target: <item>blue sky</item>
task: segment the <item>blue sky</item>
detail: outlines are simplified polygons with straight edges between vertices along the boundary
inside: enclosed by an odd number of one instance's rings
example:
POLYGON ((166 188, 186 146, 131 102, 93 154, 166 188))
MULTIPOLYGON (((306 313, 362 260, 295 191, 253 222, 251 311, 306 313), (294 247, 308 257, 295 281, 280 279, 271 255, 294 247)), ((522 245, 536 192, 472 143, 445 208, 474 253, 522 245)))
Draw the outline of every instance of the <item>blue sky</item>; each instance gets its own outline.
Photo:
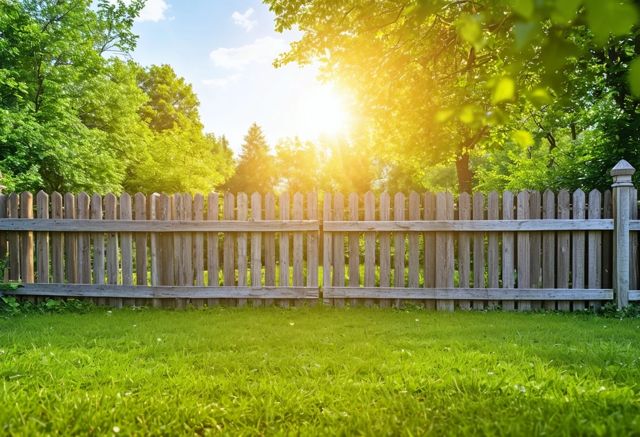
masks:
POLYGON ((325 96, 331 93, 331 86, 318 82, 316 68, 291 65, 277 69, 272 66, 273 59, 288 48, 288 43, 299 37, 295 32, 280 34, 274 31, 273 14, 259 0, 147 0, 147 4, 134 28, 140 39, 132 57, 143 65, 171 64, 176 72, 191 83, 201 102, 201 117, 207 131, 226 135, 235 151, 240 150, 243 138, 250 124, 256 122, 263 127, 267 139, 272 146, 281 138, 298 136, 306 140, 316 140, 322 133, 322 123, 312 123, 312 118, 322 118, 323 113, 310 108, 322 106, 328 114, 332 103, 327 101, 325 96))

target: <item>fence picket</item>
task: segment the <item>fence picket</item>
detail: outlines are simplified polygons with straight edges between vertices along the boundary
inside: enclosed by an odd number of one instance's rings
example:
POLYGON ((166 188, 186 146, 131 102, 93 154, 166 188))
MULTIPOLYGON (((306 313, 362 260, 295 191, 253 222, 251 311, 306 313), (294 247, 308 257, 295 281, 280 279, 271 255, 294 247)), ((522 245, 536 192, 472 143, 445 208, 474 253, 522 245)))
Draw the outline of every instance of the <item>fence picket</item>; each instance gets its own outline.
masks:
MULTIPOLYGON (((436 287, 441 288, 453 288, 454 253, 453 252, 453 234, 449 232, 436 233, 436 287)), ((436 220, 453 220, 453 196, 449 193, 438 193, 436 197, 436 220)), ((445 311, 454 311, 454 301, 449 299, 443 300, 438 300, 436 304, 438 310, 445 311)))
MULTIPOLYGON (((366 287, 375 287, 376 260, 375 258, 376 248, 376 236, 374 232, 365 233, 364 285, 366 287)), ((375 195, 369 190, 364 197, 364 217, 365 221, 375 221, 375 195)))
MULTIPOLYGON (((96 284, 101 285, 105 283, 105 248, 104 233, 100 232, 92 234, 94 251, 93 260, 93 283, 96 284)), ((102 197, 98 194, 94 194, 91 199, 90 210, 90 220, 103 220, 102 197)), ((54 199, 52 194, 52 214, 56 209, 54 199)), ((99 304, 105 304, 105 301, 98 299, 99 304)), ((54 260, 54 278, 55 276, 55 258, 54 260)), ((52 254, 55 254, 55 248, 53 248, 52 254)), ((57 282, 55 278, 53 282, 57 282)), ((52 237, 52 244, 53 242, 53 235, 52 237)))
MULTIPOLYGON (((195 278, 195 286, 204 286, 205 282, 204 271, 204 236, 202 232, 198 232, 193 235, 194 242, 193 251, 194 255, 193 260, 193 267, 195 278)), ((193 218, 197 221, 202 221, 204 218, 204 196, 199 193, 194 195, 193 202, 193 218)), ((201 299, 196 302, 198 306, 202 306, 204 302, 201 299)))
MULTIPOLYGON (((322 284, 324 288, 329 288, 332 284, 332 277, 333 257, 332 259, 333 252, 332 247, 333 235, 329 232, 323 232, 323 280, 322 284)), ((323 222, 329 222, 332 218, 332 195, 329 193, 324 193, 323 202, 323 222)), ((324 299, 324 304, 329 304, 334 303, 329 299, 324 299)))
MULTIPOLYGON (((110 232, 107 237, 106 259, 107 271, 107 284, 112 285, 118 284, 119 269, 118 250, 118 233, 110 232)), ((104 218, 107 220, 115 220, 117 217, 117 197, 112 193, 108 193, 104 198, 104 218)), ((122 306, 122 298, 109 298, 109 304, 113 306, 120 307, 122 306)))
MULTIPOLYGON (((86 232, 82 232, 78 234, 77 240, 78 268, 78 283, 87 284, 91 284, 90 241, 90 234, 86 232)), ((90 198, 88 194, 84 192, 82 192, 77 195, 77 213, 76 215, 78 219, 89 219, 90 215, 90 198)))
MULTIPOLYGON (((223 273, 223 284, 226 286, 235 286, 235 242, 233 233, 228 232, 224 234, 223 273)), ((229 193, 225 193, 224 198, 223 216, 225 220, 234 220, 235 210, 235 198, 233 194, 229 193)))
MULTIPOLYGON (((269 232, 264 235, 265 255, 265 286, 276 286, 275 274, 276 270, 275 265, 276 254, 275 249, 275 233, 269 232)), ((265 196, 265 220, 271 220, 275 219, 275 199, 272 193, 267 193, 265 196)), ((268 299, 263 302, 267 305, 273 305, 273 300, 268 299)))
MULTIPOLYGON (((161 275, 162 285, 176 285, 176 261, 174 257, 174 237, 170 234, 168 235, 164 235, 158 240, 162 243, 160 244, 161 275)), ((162 194, 161 197, 160 220, 167 221, 172 220, 173 206, 173 196, 162 194)))
MULTIPOLYGON (((639 287, 639 278, 640 274, 638 261, 639 259, 638 232, 631 232, 629 236, 630 256, 629 281, 629 290, 637 290, 639 287)), ((633 187, 630 191, 630 220, 638 220, 638 194, 636 189, 633 187)))
MULTIPOLYGON (((335 232, 333 235, 333 285, 337 287, 343 287, 345 283, 344 256, 344 234, 341 232, 335 232)), ((342 193, 336 193, 333 197, 334 204, 333 207, 333 220, 344 220, 344 199, 342 193)), ((344 299, 335 298, 333 303, 337 306, 344 306, 344 299)))
MULTIPOLYGON (((408 253, 409 257, 408 262, 408 287, 413 288, 419 287, 419 269, 420 263, 419 234, 415 232, 411 232, 408 236, 408 253)), ((408 210, 409 220, 420 220, 420 197, 417 193, 412 191, 409 195, 408 210)))
MULTIPOLYGON (((208 285, 215 287, 219 286, 219 246, 218 233, 214 232, 209 232, 207 235, 207 263, 208 285)), ((208 194, 207 205, 207 220, 212 221, 218 221, 219 211, 219 198, 218 194, 213 192, 208 194)), ((208 305, 215 305, 219 302, 216 300, 209 300, 208 305)))
MULTIPOLYGON (((488 254, 487 258, 488 278, 488 288, 499 288, 499 234, 495 232, 488 232, 488 254)), ((488 194, 488 201, 487 216, 488 220, 499 220, 499 196, 497 192, 493 191, 488 194)), ((488 309, 494 309, 498 307, 499 302, 494 300, 487 301, 488 309)))
MULTIPOLYGON (((395 232, 394 235, 394 287, 405 287, 405 255, 406 251, 405 244, 405 236, 403 232, 395 232)), ((399 221, 405 220, 405 197, 403 193, 396 193, 394 197, 394 220, 399 221)), ((399 301, 396 301, 396 305, 399 305, 399 301)))
MULTIPOLYGON (((525 232, 519 232, 517 236, 517 260, 518 288, 530 288, 530 236, 525 232)), ((529 194, 526 190, 517 194, 517 219, 529 219, 529 194)), ((531 301, 518 301, 518 311, 531 311, 531 301)))
MULTIPOLYGON (((132 233, 124 232, 120 234, 121 255, 122 273, 122 285, 133 285, 133 264, 132 241, 132 233)), ((120 220, 132 220, 132 207, 131 196, 127 193, 122 193, 120 197, 120 220)), ((132 302, 125 301, 126 305, 132 302)))
MULTIPOLYGON (((148 281, 147 274, 147 233, 135 233, 135 247, 136 269, 136 285, 147 285, 148 281)), ((134 195, 134 219, 139 221, 147 219, 147 200, 145 195, 139 192, 134 195)))
MULTIPOLYGON (((304 259, 303 246, 303 232, 295 232, 293 235, 293 286, 304 286, 304 280, 303 263, 304 259)), ((303 205, 304 201, 303 195, 298 192, 293 195, 293 220, 302 220, 304 215, 303 205)))
MULTIPOLYGON (((569 288, 570 258, 570 232, 561 231, 557 233, 557 248, 558 252, 557 257, 557 288, 569 288)), ((569 192, 565 190, 561 190, 558 194, 557 202, 558 204, 558 211, 557 215, 558 219, 570 219, 570 196, 569 192)), ((558 301, 557 306, 559 311, 570 311, 570 301, 558 301)))
MULTIPOLYGON (((470 233, 464 232, 460 232, 458 238, 458 259, 459 281, 459 288, 470 288, 470 268, 471 264, 470 251, 470 233)), ((461 220, 471 220, 471 196, 467 193, 461 193, 459 196, 458 204, 459 218, 461 220)), ((471 310, 471 304, 469 300, 460 300, 458 304, 461 310, 471 310)))
MULTIPOLYGON (((262 246, 262 234, 254 231, 251 235, 251 286, 256 287, 261 286, 262 280, 262 262, 261 258, 262 246)), ((254 221, 258 221, 262 219, 262 198, 260 194, 255 191, 251 196, 251 216, 254 221)), ((262 301, 254 301, 254 307, 257 303, 262 301)))
MULTIPOLYGON (((589 231, 587 238, 587 275, 588 281, 587 288, 594 289, 598 289, 602 288, 602 231, 589 231)), ((588 202, 588 219, 601 219, 601 204, 602 198, 601 193, 597 190, 593 190, 589 193, 588 202)), ((594 309, 599 310, 601 305, 599 301, 592 301, 594 309)))
MULTIPOLYGON (((360 284, 359 278, 360 260, 360 234, 357 232, 351 232, 347 234, 348 242, 348 275, 349 279, 348 284, 351 287, 358 287, 360 284)), ((359 197, 357 193, 352 193, 348 195, 349 211, 349 215, 348 219, 351 221, 359 221, 359 197)), ((356 299, 352 299, 350 304, 355 305, 357 301, 356 299)))
MULTIPOLYGON (((612 288, 612 269, 613 250, 612 233, 606 232, 602 234, 602 288, 612 288)), ((603 218, 609 219, 613 217, 612 193, 611 190, 606 190, 603 195, 603 207, 602 214, 603 218)))
MULTIPOLYGON (((247 260, 247 232, 239 232, 237 235, 237 259, 238 277, 237 286, 247 286, 247 275, 248 271, 247 260)), ((237 194, 237 220, 242 221, 246 221, 248 217, 248 195, 242 192, 237 194)), ((245 306, 247 301, 243 298, 239 298, 237 302, 238 306, 245 306)))
MULTIPOLYGON (((541 284, 541 258, 542 236, 541 232, 530 232, 530 286, 533 288, 540 288, 541 284)), ((541 195, 539 191, 531 191, 529 195, 529 217, 532 219, 541 219, 541 195)), ((531 306, 532 310, 540 310, 542 306, 542 301, 532 301, 531 306)))
MULTIPOLYGON (((515 235, 513 232, 503 232, 502 237, 502 287, 508 289, 515 288, 514 268, 515 264, 515 249, 514 245, 515 235)), ((503 220, 514 220, 514 198, 513 193, 506 190, 503 194, 502 216, 503 220)), ((502 309, 506 311, 511 311, 515 309, 515 304, 513 300, 502 300, 502 309)))
MULTIPOLYGON (((20 262, 21 268, 21 280, 25 283, 34 283, 34 241, 33 232, 23 232, 20 238, 20 250, 21 258, 20 262)), ((33 195, 29 192, 23 192, 20 196, 20 218, 33 219, 33 195)))
MULTIPOLYGON (((307 287, 318 287, 318 232, 311 232, 307 234, 307 287)), ((316 192, 307 193, 307 216, 309 220, 317 220, 318 216, 318 201, 316 192)))
MULTIPOLYGON (((160 237, 157 232, 150 235, 150 243, 151 279, 151 285, 155 287, 160 285, 160 237)), ((161 208, 160 201, 160 195, 157 193, 152 193, 149 198, 149 219, 154 221, 159 219, 159 209, 161 208)), ((160 299, 154 298, 151 305, 155 308, 160 308, 162 304, 160 299)))
MULTIPOLYGON (((77 235, 74 233, 69 233, 64 236, 65 250, 65 256, 66 260, 65 265, 65 272, 68 283, 77 283, 77 235)), ((64 219, 75 219, 76 208, 75 197, 72 193, 65 193, 64 198, 64 219)))
MULTIPOLYGON (((0 259, 6 260, 8 253, 8 248, 7 233, 3 232, 0 232, 0 259)), ((7 218, 7 196, 0 191, 0 219, 7 218)), ((7 282, 8 280, 8 273, 6 267, 6 265, 0 272, 0 281, 7 282)))
MULTIPOLYGON (((556 236, 555 232, 544 232, 542 239, 543 251, 542 274, 542 288, 555 288, 555 275, 556 263, 555 259, 556 249, 556 236)), ((555 202, 555 194, 550 190, 546 190, 543 195, 543 219, 556 219, 555 202)), ((556 301, 544 301, 544 308, 547 310, 556 310, 556 301)))
MULTIPOLYGON (((485 240, 484 233, 480 232, 475 232, 473 238, 473 259, 474 281, 474 288, 485 288, 485 240)), ((478 192, 473 195, 473 220, 477 221, 486 219, 484 212, 485 206, 484 198, 483 194, 478 192)), ((479 300, 473 302, 474 309, 484 309, 484 302, 479 300)))
MULTIPOLYGON (((584 289, 585 285, 585 231, 573 231, 572 236, 572 288, 584 289)), ((573 193, 573 219, 585 219, 585 193, 579 189, 573 193)), ((573 301, 573 309, 579 311, 585 309, 585 304, 583 300, 573 301)))
MULTIPOLYGON (((381 232, 379 236, 380 252, 380 287, 390 287, 391 269, 391 234, 388 232, 381 232)), ((390 210, 390 196, 386 191, 380 194, 380 221, 387 221, 391 219, 390 210)), ((380 299, 379 304, 382 307, 386 307, 390 306, 391 302, 389 299, 380 299)))
MULTIPOLYGON (((46 232, 38 232, 36 237, 37 253, 37 275, 36 279, 38 283, 49 283, 49 234, 46 232)), ((42 219, 49 219, 49 195, 43 191, 39 191, 36 198, 37 208, 37 218, 42 219)), ((0 259, 4 259, 4 252, 4 248, 0 248, 0 259)), ((0 217, 2 217, 2 208, 4 205, 0 204, 0 217)), ((0 281, 3 276, 3 272, 0 272, 0 281)))

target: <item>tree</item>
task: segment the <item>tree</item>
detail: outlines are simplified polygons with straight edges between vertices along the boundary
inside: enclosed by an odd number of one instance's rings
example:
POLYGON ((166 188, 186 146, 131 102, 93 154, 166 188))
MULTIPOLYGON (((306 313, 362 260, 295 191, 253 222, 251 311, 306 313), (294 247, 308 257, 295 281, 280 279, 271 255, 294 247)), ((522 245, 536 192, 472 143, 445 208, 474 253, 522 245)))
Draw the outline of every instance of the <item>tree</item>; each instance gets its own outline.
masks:
POLYGON ((278 184, 291 192, 309 192, 318 190, 320 182, 321 163, 320 154, 315 145, 310 142, 302 142, 298 137, 291 139, 285 139, 279 142, 276 146, 276 151, 275 162, 279 170, 278 175, 280 180, 278 184))
POLYGON ((242 151, 239 158, 235 173, 224 187, 229 191, 234 192, 244 192, 248 193, 255 192, 265 193, 274 189, 277 179, 274 164, 274 158, 269 152, 269 148, 261 128, 254 122, 250 127, 242 145, 242 151))

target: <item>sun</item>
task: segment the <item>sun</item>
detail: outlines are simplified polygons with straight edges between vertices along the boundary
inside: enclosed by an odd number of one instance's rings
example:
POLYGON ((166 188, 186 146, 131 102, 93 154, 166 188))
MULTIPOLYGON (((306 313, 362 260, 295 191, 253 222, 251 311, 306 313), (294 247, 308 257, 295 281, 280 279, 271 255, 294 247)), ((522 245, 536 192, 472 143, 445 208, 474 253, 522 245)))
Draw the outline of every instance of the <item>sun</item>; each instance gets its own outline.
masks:
POLYGON ((299 103, 295 116, 295 127, 301 137, 312 139, 317 139, 323 136, 337 137, 348 134, 353 122, 349 101, 346 95, 337 90, 334 86, 326 84, 318 84, 304 93, 299 103))

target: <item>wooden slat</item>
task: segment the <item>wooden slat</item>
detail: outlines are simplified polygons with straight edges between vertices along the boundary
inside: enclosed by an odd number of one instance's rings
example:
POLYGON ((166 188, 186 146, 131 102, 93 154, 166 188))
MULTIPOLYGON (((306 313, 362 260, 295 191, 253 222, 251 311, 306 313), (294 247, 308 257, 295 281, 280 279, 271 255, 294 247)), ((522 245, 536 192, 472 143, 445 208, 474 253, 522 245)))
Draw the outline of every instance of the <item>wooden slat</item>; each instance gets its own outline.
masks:
MULTIPOLYGON (((344 234, 341 232, 333 232, 333 286, 344 286, 345 282, 344 259, 344 234)), ((342 193, 336 193, 333 197, 333 220, 343 220, 344 214, 344 199, 342 193)), ((334 302, 335 305, 340 306, 345 305, 343 300, 336 299, 334 302)))
MULTIPOLYGON (((322 250, 323 256, 323 280, 322 285, 324 289, 332 286, 332 282, 333 252, 332 248, 333 236, 330 232, 325 231, 323 234, 323 246, 322 250)), ((323 202, 323 221, 325 225, 332 219, 332 195, 329 193, 324 193, 323 202)), ((329 304, 333 302, 325 300, 325 304, 329 304)))
MULTIPOLYGON (((118 284, 119 269, 118 252, 118 235, 115 233, 109 233, 107 237, 106 262, 107 260, 107 284, 113 285, 118 284)), ((117 210, 117 199, 115 195, 111 193, 104 196, 104 218, 112 220, 116 218, 117 210)))
MULTIPOLYGON (((408 253, 409 257, 408 264, 408 286, 411 288, 417 288, 419 285, 419 272, 420 260, 419 237, 419 233, 410 233, 408 236, 408 253)), ((421 219, 420 202, 420 197, 418 193, 412 191, 409 195, 409 207, 408 212, 409 216, 409 220, 413 220, 417 221, 421 219)))
MULTIPOLYGON (((640 288, 639 283, 640 272, 638 263, 639 257, 638 236, 638 232, 631 232, 629 236, 630 257, 629 280, 629 289, 636 289, 640 288)), ((632 188, 630 191, 630 221, 637 221, 638 217, 638 194, 636 189, 632 188)))
MULTIPOLYGON (((304 279, 303 264, 304 260, 303 245, 303 235, 300 231, 293 234, 293 286, 304 286, 304 279)), ((293 199, 293 219, 302 221, 304 213, 304 197, 300 192, 294 194, 293 199)))
MULTIPOLYGON (((454 255, 453 250, 453 234, 449 232, 444 233, 438 233, 436 236, 436 288, 453 288, 454 255)), ((453 220, 453 199, 450 193, 438 193, 436 196, 436 220, 453 220)), ((454 301, 450 299, 442 299, 437 301, 436 305, 438 310, 443 311, 454 311, 454 301)))
MULTIPOLYGON (((356 287, 360 285, 359 279, 360 259, 360 234, 357 232, 351 232, 347 234, 349 247, 348 245, 348 266, 349 286, 356 287)), ((357 193, 352 193, 348 196, 349 206, 349 220, 355 221, 359 221, 359 197, 357 193)), ((356 304, 352 301, 352 305, 356 304)))
MULTIPOLYGON (((435 287, 436 264, 435 257, 436 248, 435 243, 435 232, 424 232, 424 264, 425 288, 431 288, 435 287)), ((424 220, 428 220, 430 221, 435 219, 435 196, 431 193, 425 193, 424 198, 424 220)), ((428 300, 424 301, 425 309, 435 309, 435 302, 431 300, 428 300)))
MULTIPOLYGON (((597 289, 602 288, 602 232, 598 231, 593 231, 588 233, 587 240, 587 288, 592 289, 597 289)), ((602 215, 601 211, 602 205, 602 194, 597 190, 593 190, 589 193, 588 204, 588 215, 589 219, 599 219, 602 215)), ((594 309, 599 310, 602 305, 598 300, 592 303, 594 309)))
MULTIPOLYGON (((406 251, 405 244, 405 235, 403 231, 396 231, 394 234, 394 287, 405 287, 405 255, 406 251)), ((393 210, 394 214, 394 220, 397 222, 405 220, 405 197, 403 193, 396 193, 394 197, 394 206, 393 210)))
MULTIPOLYGON (((289 277, 290 269, 290 258, 289 247, 290 243, 289 232, 284 231, 280 232, 279 241, 279 286, 286 287, 290 285, 289 277)), ((279 198, 280 220, 289 220, 290 216, 290 196, 288 192, 284 192, 280 194, 279 198)))
MULTIPOLYGON (((257 287, 262 285, 262 261, 261 257, 262 251, 262 234, 255 232, 251 234, 251 287, 257 287)), ((262 219, 262 197, 260 193, 254 192, 251 196, 251 216, 254 221, 262 219)))
MULTIPOLYGON (((265 286, 276 286, 276 258, 275 233, 269 232, 264 235, 264 241, 265 251, 264 255, 265 273, 265 286)), ((275 219, 276 214, 275 199, 274 195, 268 192, 265 196, 265 220, 271 220, 275 219)), ((265 304, 270 304, 270 302, 265 302, 265 304)))
MULTIPOLYGON (((380 245, 380 287, 390 287, 391 255, 391 235, 387 232, 381 232, 379 237, 380 245)), ((379 208, 380 216, 380 220, 388 220, 391 218, 390 213, 390 196, 386 191, 380 194, 380 204, 379 208)), ((388 300, 387 302, 380 304, 383 305, 388 304, 388 300)))
MULTIPOLYGON (((78 283, 89 284, 91 283, 91 251, 90 234, 87 232, 80 232, 77 237, 78 272, 78 283)), ((90 198, 88 194, 84 192, 78 193, 76 201, 77 205, 77 209, 76 218, 85 220, 90 218, 90 198)))
POLYGON ((23 294, 49 296, 80 297, 98 297, 114 299, 131 298, 180 299, 191 298, 200 299, 211 298, 218 299, 222 298, 231 299, 240 298, 296 299, 309 299, 314 300, 318 298, 318 289, 306 287, 262 287, 258 288, 248 287, 209 287, 187 286, 162 286, 156 287, 115 285, 115 286, 95 284, 91 285, 71 284, 28 284, 14 292, 8 293, 18 295, 23 294))
MULTIPOLYGON (((16 232, 10 232, 8 235, 8 278, 12 281, 19 281, 21 276, 20 271, 21 256, 20 255, 20 234, 16 232)), ((15 219, 19 218, 19 203, 20 201, 18 193, 10 193, 7 199, 7 215, 11 220, 11 218, 15 219)))
MULTIPOLYGON (((49 233, 41 232, 36 235, 37 255, 37 273, 36 282, 41 283, 50 283, 49 266, 49 233)), ((40 219, 49 219, 49 195, 43 191, 39 191, 36 197, 37 209, 37 217, 40 219)), ((0 254, 0 259, 4 259, 4 253, 0 254)), ((3 272, 0 272, 0 280, 2 280, 3 272)), ((4 205, 0 205, 0 212, 2 207, 4 205)), ((0 253, 4 250, 0 249, 0 253)))
MULTIPOLYGON (((104 233, 100 232, 92 235, 94 252, 92 268, 93 272, 93 283, 98 284, 105 284, 105 250, 104 233)), ((103 218, 102 197, 98 194, 94 194, 91 199, 90 210, 90 218, 93 220, 102 220, 103 218)), ((55 209, 52 198, 52 211, 56 210, 55 209)))
MULTIPOLYGON (((67 281, 71 283, 77 283, 78 278, 77 271, 77 233, 66 234, 64 239, 66 260, 65 264, 67 281)), ((75 196, 71 193, 66 193, 64 196, 64 215, 65 219, 74 219, 76 216, 76 209, 75 196)))
MULTIPOLYGON (((26 232, 21 235, 21 243, 20 252, 21 258, 20 262, 21 266, 21 279, 23 283, 34 283, 34 237, 32 232, 26 232)), ((33 195, 29 192, 23 192, 20 196, 20 217, 23 219, 33 219, 33 195)))
MULTIPOLYGON (((175 285, 177 279, 175 274, 176 270, 175 264, 177 262, 174 257, 174 239, 172 235, 161 236, 160 254, 161 264, 161 281, 162 285, 175 285)), ((173 210, 173 197, 166 194, 162 194, 160 199, 161 201, 160 215, 159 217, 160 221, 171 221, 173 210)))
MULTIPOLYGON (((581 289, 585 288, 585 233, 581 231, 572 232, 572 288, 581 289)), ((580 220, 585 218, 585 193, 579 189, 573 193, 573 218, 580 220)), ((583 300, 573 301, 573 310, 578 311, 583 310, 585 307, 583 300)))
MULTIPOLYGON (((513 232, 503 232, 502 239, 502 287, 505 289, 510 289, 515 287, 514 267, 515 265, 515 236, 513 232)), ((503 192, 502 210, 503 220, 512 220, 514 217, 514 198, 513 193, 509 191, 503 192)), ((515 309, 514 300, 502 299, 502 309, 506 311, 511 311, 515 309)))
MULTIPOLYGON (((51 233, 52 265, 52 278, 54 283, 64 283, 64 256, 63 233, 55 232, 51 233)), ((63 219, 63 199, 61 194, 57 192, 53 192, 51 195, 51 215, 52 219, 63 219)), ((94 265, 94 271, 96 268, 94 265)))
MULTIPOLYGON (((613 252, 612 233, 606 232, 602 234, 602 286, 606 288, 612 288, 612 266, 613 252)), ((603 195, 603 209, 602 216, 606 219, 610 219, 613 217, 612 208, 613 208, 612 201, 612 194, 611 190, 606 190, 603 195)))
MULTIPOLYGON (((151 286, 155 287, 160 285, 160 236, 156 233, 152 233, 150 236, 150 251, 151 273, 150 282, 151 280, 151 286)), ((149 220, 155 220, 159 219, 159 209, 161 208, 160 201, 160 195, 157 193, 152 193, 149 198, 149 220)), ((155 298, 152 302, 152 306, 155 308, 161 307, 161 301, 155 298)))
MULTIPOLYGON (((193 256, 193 233, 184 233, 182 239, 182 261, 183 265, 182 269, 183 273, 183 277, 182 281, 184 285, 192 286, 194 283, 193 256)), ((193 201, 192 196, 188 193, 183 193, 182 197, 183 199, 183 205, 182 220, 191 221, 193 220, 193 201)))
MULTIPOLYGON (((121 256, 122 276, 122 285, 133 285, 133 263, 132 240, 132 234, 128 232, 120 233, 121 256)), ((127 193, 122 193, 120 197, 120 206, 119 211, 121 220, 132 220, 132 205, 131 196, 127 193)))
MULTIPOLYGON (((542 243, 542 234, 539 232, 532 232, 530 235, 530 284, 532 288, 537 288, 541 287, 542 243)), ((531 191, 529 195, 529 217, 532 219, 539 220, 542 218, 541 211, 541 195, 539 191, 531 191)), ((541 302, 535 301, 531 303, 533 310, 538 310, 542 307, 541 302)))
MULTIPOLYGON (((530 236, 526 233, 518 233, 517 238, 517 269, 518 281, 517 279, 518 288, 530 288, 530 236)), ((526 190, 517 194, 517 215, 518 219, 525 219, 529 218, 529 194, 526 190)), ((518 304, 518 311, 531 311, 531 301, 520 301, 518 304)))
MULTIPOLYGON (((147 260, 148 256, 147 249, 147 233, 136 233, 135 238, 136 273, 136 285, 147 285, 148 278, 147 277, 147 260)), ((145 195, 139 192, 134 195, 134 219, 138 221, 145 220, 147 219, 147 199, 145 195)))
MULTIPOLYGON (((364 268, 364 287, 375 287, 376 267, 376 236, 374 232, 365 233, 365 250, 364 259, 365 263, 364 268)), ((375 195, 370 191, 364 195, 364 215, 365 221, 375 221, 375 195)))
MULTIPOLYGON (((238 286, 247 286, 248 260, 248 254, 247 250, 248 236, 246 232, 241 232, 237 234, 237 257, 238 279, 238 286)), ((246 221, 248 217, 248 195, 242 192, 237 194, 237 219, 239 220, 246 221)), ((247 302, 244 300, 239 300, 238 304, 243 307, 247 302)))
MULTIPOLYGON (((488 288, 499 288, 500 271, 499 248, 499 234, 491 231, 488 235, 488 254, 487 258, 488 280, 488 288)), ((499 220, 499 194, 493 190, 488 196, 488 209, 487 216, 488 220, 499 220)), ((499 302, 496 300, 492 300, 487 303, 489 309, 494 309, 499 306, 499 302)))
MULTIPOLYGON (((307 287, 318 287, 318 265, 319 261, 318 246, 318 242, 319 236, 317 231, 312 231, 307 234, 307 287)), ((307 217, 311 220, 316 220, 318 217, 318 201, 316 192, 307 193, 307 217)))
MULTIPOLYGON (((542 288, 555 288, 556 250, 556 236, 555 232, 544 232, 542 239, 542 249, 543 253, 542 270, 542 288)), ((555 196, 554 192, 550 190, 546 190, 543 195, 543 219, 555 219, 556 215, 555 208, 555 196)), ((544 306, 545 310, 556 310, 556 303, 553 301, 545 301, 544 306)))
MULTIPOLYGON (((204 265, 204 234, 200 233, 195 233, 193 237, 194 241, 194 245, 193 249, 194 253, 193 262, 193 266, 195 278, 195 286, 205 286, 204 265)), ((202 221, 204 218, 204 196, 199 193, 194 195, 193 202, 193 218, 197 221, 202 221)))
MULTIPOLYGON (((235 237, 230 231, 224 234, 224 243, 223 247, 224 251, 223 256, 223 284, 226 286, 235 286, 235 237)), ((235 213, 235 198, 233 194, 229 193, 225 193, 224 197, 223 218, 226 220, 233 220, 235 213)))
MULTIPOLYGON (((569 288, 570 260, 570 233, 565 231, 557 232, 557 288, 569 288)), ((561 190, 558 194, 557 200, 558 208, 557 217, 560 219, 569 219, 570 215, 570 196, 569 192, 565 190, 561 190)), ((559 311, 570 311, 570 302, 565 301, 556 303, 559 311)))
MULTIPOLYGON (((174 276, 174 280, 173 284, 180 286, 187 285, 183 282, 184 278, 184 263, 182 259, 183 235, 184 234, 174 233, 172 237, 173 241, 173 256, 174 276)), ((176 193, 172 196, 171 209, 171 220, 182 220, 184 208, 183 205, 183 198, 181 193, 176 193)), ((176 301, 176 305, 181 305, 182 301, 176 301)))
POLYGON ((579 297, 586 300, 599 299, 612 299, 614 292, 610 289, 601 289, 597 290, 585 289, 544 289, 540 288, 514 289, 495 288, 491 289, 471 288, 464 289, 460 288, 389 288, 375 287, 371 288, 361 287, 331 287, 323 291, 327 297, 358 298, 375 298, 383 296, 389 296, 396 299, 438 299, 457 300, 462 299, 487 301, 492 300, 507 299, 511 301, 550 300, 562 300, 569 301, 579 297))
MULTIPOLYGON (((208 283, 209 286, 219 286, 219 252, 218 232, 211 232, 207 234, 207 261, 208 283)), ((219 199, 218 194, 213 192, 208 194, 207 205, 207 220, 212 221, 217 221, 219 217, 219 199)), ((210 302, 210 304, 215 304, 218 302, 210 302)))
MULTIPOLYGON (((209 232, 207 235, 207 275, 208 285, 211 287, 217 287, 220 285, 219 272, 220 265, 219 260, 219 240, 217 232, 209 232)), ((208 194, 207 201, 207 221, 217 221, 219 218, 219 197, 217 193, 212 192, 208 194)), ((214 306, 219 304, 219 299, 210 298, 206 301, 208 306, 214 306)))
MULTIPOLYGON (((485 239, 483 233, 475 233, 473 237, 473 258, 474 280, 474 288, 485 288, 485 239)), ((484 211, 485 207, 484 196, 478 192, 473 195, 473 220, 477 222, 481 222, 486 219, 484 211)), ((473 303, 474 309, 484 310, 484 302, 480 301, 476 301, 473 303)))
MULTIPOLYGON (((465 232, 461 232, 458 237, 458 257, 459 287, 462 288, 470 288, 471 267, 470 234, 465 232)), ((471 220, 471 196, 467 193, 461 193, 459 196, 459 203, 458 208, 460 220, 471 220)), ((461 300, 458 302, 460 309, 467 310, 471 309, 471 304, 469 300, 461 300)))
MULTIPOLYGON (((0 232, 0 259, 6 260, 8 251, 7 233, 3 232, 0 232)), ((7 195, 0 193, 0 219, 6 218, 7 214, 7 195)), ((4 282, 8 281, 8 272, 5 266, 0 272, 0 281, 4 282)))

